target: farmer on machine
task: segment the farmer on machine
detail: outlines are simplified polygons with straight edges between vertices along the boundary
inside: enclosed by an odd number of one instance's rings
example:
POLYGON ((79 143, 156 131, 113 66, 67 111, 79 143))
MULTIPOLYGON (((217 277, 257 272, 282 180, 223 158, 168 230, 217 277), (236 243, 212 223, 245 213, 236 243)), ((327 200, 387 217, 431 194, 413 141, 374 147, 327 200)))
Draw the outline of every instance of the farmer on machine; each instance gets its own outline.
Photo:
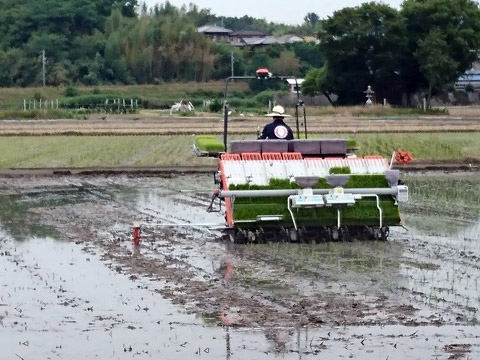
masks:
POLYGON ((294 138, 292 129, 283 121, 284 117, 290 117, 290 115, 286 115, 283 106, 278 105, 273 108, 271 113, 264 116, 273 117, 273 121, 265 126, 263 130, 258 139, 272 139, 291 140, 294 138))

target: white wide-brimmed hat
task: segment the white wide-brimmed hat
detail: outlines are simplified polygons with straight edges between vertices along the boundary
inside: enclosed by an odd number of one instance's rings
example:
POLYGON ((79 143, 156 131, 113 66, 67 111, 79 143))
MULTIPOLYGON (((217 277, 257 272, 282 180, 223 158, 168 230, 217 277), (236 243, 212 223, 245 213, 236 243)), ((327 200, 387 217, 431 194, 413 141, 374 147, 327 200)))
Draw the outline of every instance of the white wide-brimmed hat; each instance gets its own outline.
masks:
POLYGON ((268 114, 264 115, 267 117, 290 117, 290 115, 286 114, 285 115, 285 110, 282 106, 278 105, 277 104, 274 108, 273 106, 272 112, 268 114))

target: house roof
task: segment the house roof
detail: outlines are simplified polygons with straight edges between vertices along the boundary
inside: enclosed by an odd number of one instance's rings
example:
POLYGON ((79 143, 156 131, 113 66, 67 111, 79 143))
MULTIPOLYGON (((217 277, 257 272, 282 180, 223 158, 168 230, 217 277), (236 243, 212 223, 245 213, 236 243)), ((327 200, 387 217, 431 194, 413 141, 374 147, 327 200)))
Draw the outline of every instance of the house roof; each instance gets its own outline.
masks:
POLYGON ((231 33, 230 35, 232 36, 236 36, 240 37, 245 36, 249 36, 264 37, 270 35, 266 33, 261 31, 253 30, 239 30, 241 31, 236 31, 231 33))
POLYGON ((464 81, 468 82, 469 81, 480 81, 480 74, 476 73, 471 73, 469 74, 465 74, 459 77, 457 81, 457 82, 464 81))
POLYGON ((269 36, 253 37, 240 37, 240 40, 236 40, 230 41, 230 44, 237 46, 255 46, 277 44, 285 44, 304 41, 303 39, 295 35, 286 35, 279 37, 268 35, 269 36))
POLYGON ((306 42, 318 42, 318 40, 315 36, 307 35, 308 36, 304 36, 303 39, 306 42))
POLYGON ((300 36, 290 34, 286 34, 286 35, 281 36, 278 38, 281 42, 282 43, 287 43, 302 42, 304 41, 303 38, 299 37, 300 36))
POLYGON ((224 34, 228 34, 232 33, 232 30, 214 25, 207 25, 197 28, 197 32, 208 33, 224 34))

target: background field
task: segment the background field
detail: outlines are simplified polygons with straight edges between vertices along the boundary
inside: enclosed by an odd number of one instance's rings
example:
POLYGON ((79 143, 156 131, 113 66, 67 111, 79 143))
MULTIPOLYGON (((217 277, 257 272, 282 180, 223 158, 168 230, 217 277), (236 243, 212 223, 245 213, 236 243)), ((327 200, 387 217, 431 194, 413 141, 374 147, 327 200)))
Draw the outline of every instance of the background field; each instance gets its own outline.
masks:
MULTIPOLYGON (((0 137, 0 168, 104 167, 140 167, 215 165, 215 159, 196 158, 192 152, 193 136, 189 135, 170 135, 166 136, 22 136, 0 137)), ((400 148, 411 152, 416 160, 431 161, 459 161, 480 160, 480 145, 477 132, 451 134, 447 133, 433 134, 358 134, 353 136, 349 134, 317 135, 317 138, 337 137, 356 138, 359 148, 359 155, 374 154, 380 154, 389 157, 392 151, 400 148)), ((236 136, 235 138, 248 138, 245 136, 236 136)))
MULTIPOLYGON (((197 97, 203 93, 206 99, 210 98, 213 93, 219 95, 224 91, 225 81, 212 81, 210 82, 166 83, 159 85, 109 85, 94 87, 80 87, 76 88, 79 96, 88 95, 92 95, 96 92, 105 95, 111 95, 112 98, 140 98, 148 101, 155 100, 165 100, 177 102, 181 100, 191 101, 194 97, 197 97)), ((65 94, 66 87, 29 87, 27 88, 0 88, 0 110, 20 110, 23 106, 23 100, 33 100, 35 97, 44 100, 60 100, 68 98, 65 94)), ((229 93, 235 91, 239 92, 248 91, 248 84, 245 82, 229 83, 229 93)))

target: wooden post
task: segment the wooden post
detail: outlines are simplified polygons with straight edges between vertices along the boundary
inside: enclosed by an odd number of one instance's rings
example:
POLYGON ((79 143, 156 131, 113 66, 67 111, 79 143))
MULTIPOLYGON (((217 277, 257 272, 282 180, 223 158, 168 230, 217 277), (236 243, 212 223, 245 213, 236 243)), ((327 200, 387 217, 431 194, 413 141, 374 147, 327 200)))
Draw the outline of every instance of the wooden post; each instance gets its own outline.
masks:
POLYGON ((57 98, 56 100, 56 107, 58 110, 59 106, 59 102, 57 98))
POLYGON ((133 113, 133 99, 131 99, 131 110, 133 113))
POLYGON ((54 109, 54 102, 55 101, 51 100, 51 109, 54 109))
POLYGON ((42 50, 41 54, 42 64, 42 77, 43 87, 47 86, 46 85, 46 61, 45 50, 42 50))
POLYGON ((26 99, 24 99, 23 106, 23 110, 26 111, 26 99))
POLYGON ((36 107, 36 101, 34 98, 34 104, 33 102, 34 106, 33 105, 35 111, 36 107))
POLYGON ((39 108, 41 111, 42 105, 42 101, 40 98, 39 103, 39 108))

